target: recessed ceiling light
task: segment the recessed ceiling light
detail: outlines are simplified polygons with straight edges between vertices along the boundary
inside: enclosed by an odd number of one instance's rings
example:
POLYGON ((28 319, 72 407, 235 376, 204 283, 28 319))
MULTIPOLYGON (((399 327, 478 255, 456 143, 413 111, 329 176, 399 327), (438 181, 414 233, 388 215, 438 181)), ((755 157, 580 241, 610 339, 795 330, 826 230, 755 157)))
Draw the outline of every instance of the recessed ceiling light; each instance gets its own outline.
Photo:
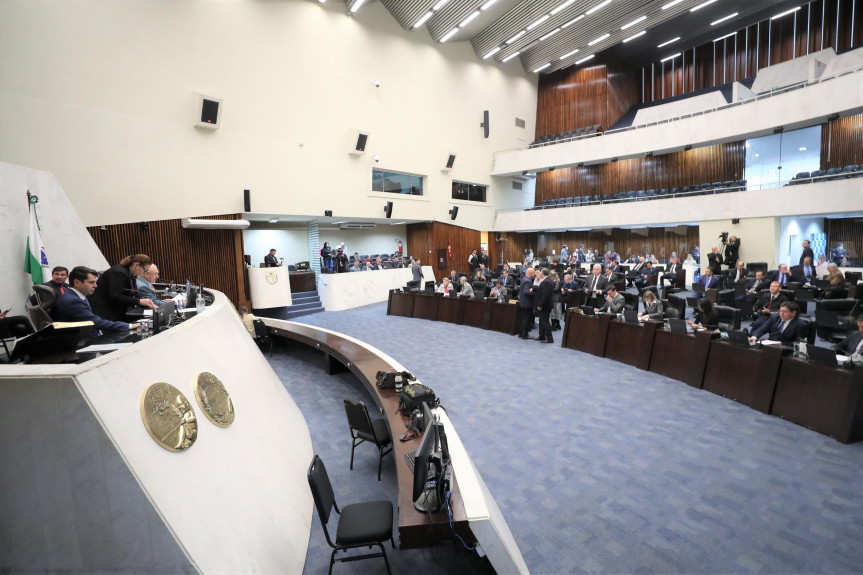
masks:
POLYGON ((532 72, 537 73, 551 65, 551 63, 549 62, 537 68, 532 72))
POLYGON ((448 1, 449 0, 441 0, 431 9, 434 11, 436 11, 443 7, 448 1))
POLYGON ((565 54, 558 59, 562 60, 565 59, 579 52, 579 49, 576 49, 572 51, 565 54))
POLYGON ((623 40, 623 43, 626 43, 630 41, 646 34, 646 30, 637 33, 623 40))
POLYGON ((718 0, 707 0, 707 1, 694 7, 690 9, 690 12, 694 12, 713 3, 714 3, 718 0))
POLYGON ((514 42, 526 34, 526 30, 522 30, 514 36, 507 40, 504 42, 508 45, 514 42))
POLYGON ((507 62, 512 59, 519 55, 520 53, 521 52, 517 51, 501 60, 503 61, 501 62, 507 62))
POLYGON ((485 55, 484 54, 483 59, 487 59, 495 54, 501 50, 501 46, 498 46, 493 49, 485 55))
POLYGON ((483 4, 480 8, 481 10, 485 10, 494 4, 497 0, 488 0, 487 2, 483 4))
POLYGON ((576 60, 576 65, 582 64, 583 63, 593 58, 594 58, 595 54, 591 54, 591 55, 585 57, 577 61, 576 60))
POLYGON ((771 20, 773 20, 795 12, 799 10, 800 10, 801 7, 797 7, 771 17, 771 20))
POLYGON ((805 147, 799 147, 798 151, 801 151, 802 152, 807 150, 807 148, 805 147))
POLYGON ((544 22, 549 19, 550 15, 546 14, 545 15, 541 17, 537 20, 527 26, 527 30, 529 31, 536 27, 540 25, 544 22))
POLYGON ((590 9, 586 11, 586 15, 590 15, 611 3, 611 0, 605 0, 605 1, 590 9))
POLYGON ((461 22, 459 25, 460 28, 465 26, 471 21, 475 18, 480 15, 480 11, 476 10, 461 22))
POLYGON ((711 26, 714 26, 737 16, 739 14, 736 12, 734 13, 729 15, 722 18, 711 23, 711 26))
POLYGON ((272 224, 277 223, 279 222, 279 218, 273 218, 268 221, 268 223, 272 224))
POLYGON ((442 43, 445 42, 458 32, 458 28, 456 27, 449 32, 441 38, 440 42, 442 43))
POLYGON ((543 36, 538 40, 543 41, 547 39, 557 33, 560 32, 561 28, 557 28, 543 36))
POLYGON ((561 4, 554 9, 550 12, 551 15, 555 15, 570 5, 574 3, 575 0, 567 0, 561 4))
POLYGON ((681 53, 677 53, 673 55, 662 59, 661 62, 663 62, 671 60, 681 55, 681 53))
POLYGON ((561 28, 565 28, 564 29, 573 24, 584 18, 585 16, 586 15, 582 14, 574 18, 561 26, 561 28))
POLYGON ((604 35, 593 40, 588 43, 588 46, 592 46, 610 37, 610 33, 609 33, 604 34, 604 35))
POLYGON ((417 28, 421 26, 434 14, 431 10, 424 15, 414 24, 413 28, 417 28))
POLYGON ((662 6, 663 11, 664 10, 670 8, 684 1, 685 0, 674 0, 662 6))
POLYGON ((621 30, 624 30, 633 26, 645 20, 648 16, 644 15, 626 24, 621 27, 621 30))
POLYGON ((364 2, 366 0, 357 0, 354 5, 350 8, 350 13, 354 13, 357 12, 364 2))
POLYGON ((661 48, 671 44, 681 39, 679 38, 681 37, 676 37, 657 46, 659 48, 661 48))

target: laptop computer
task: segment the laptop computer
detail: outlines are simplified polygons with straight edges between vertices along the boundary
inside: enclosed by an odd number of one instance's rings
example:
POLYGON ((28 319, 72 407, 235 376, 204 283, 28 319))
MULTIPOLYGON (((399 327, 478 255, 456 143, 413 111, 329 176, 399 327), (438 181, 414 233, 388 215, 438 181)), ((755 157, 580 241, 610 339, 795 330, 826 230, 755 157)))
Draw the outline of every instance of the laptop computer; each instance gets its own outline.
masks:
POLYGON ((750 342, 748 334, 741 331, 732 330, 727 331, 728 339, 731 343, 737 344, 743 346, 747 346, 754 345, 754 342, 750 342))
POLYGON ((808 357, 810 361, 832 367, 838 367, 838 363, 835 351, 831 349, 823 347, 819 347, 814 345, 809 345, 807 348, 808 357))
POLYGON ((668 319, 670 331, 674 333, 686 334, 689 333, 689 327, 686 320, 675 318, 670 318, 668 319))
POLYGON ((581 309, 583 314, 589 316, 593 316, 595 315, 594 308, 590 306, 586 305, 583 305, 579 307, 581 309))
POLYGON ((638 323, 639 321, 637 312, 633 310, 623 310, 624 321, 631 323, 638 323))

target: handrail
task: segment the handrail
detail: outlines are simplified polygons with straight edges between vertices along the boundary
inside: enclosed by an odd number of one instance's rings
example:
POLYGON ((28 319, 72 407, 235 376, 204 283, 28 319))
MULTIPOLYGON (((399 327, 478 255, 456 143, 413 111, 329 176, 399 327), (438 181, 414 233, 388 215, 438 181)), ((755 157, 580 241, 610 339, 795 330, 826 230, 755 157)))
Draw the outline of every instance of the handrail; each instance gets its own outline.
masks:
POLYGON ((673 117, 635 125, 582 135, 546 142, 531 144, 526 149, 532 149, 599 136, 612 135, 638 129, 664 124, 719 111, 773 97, 806 87, 810 85, 818 84, 849 74, 863 70, 863 64, 840 70, 830 75, 816 79, 804 81, 778 88, 771 88, 769 92, 763 92, 747 98, 742 98, 723 106, 712 107, 673 117))

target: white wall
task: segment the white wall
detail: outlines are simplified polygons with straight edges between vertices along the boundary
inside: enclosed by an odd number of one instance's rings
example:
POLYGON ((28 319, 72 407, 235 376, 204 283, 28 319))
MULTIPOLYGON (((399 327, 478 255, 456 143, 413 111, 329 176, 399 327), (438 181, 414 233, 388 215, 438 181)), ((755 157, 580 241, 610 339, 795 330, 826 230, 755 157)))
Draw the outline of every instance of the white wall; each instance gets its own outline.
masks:
MULTIPOLYGON (((525 146, 533 137, 537 92, 535 75, 524 72, 518 62, 503 64, 478 59, 468 42, 434 43, 424 30, 404 31, 380 3, 370 3, 350 18, 341 2, 320 3, 304 0, 260 1, 78 0, 5 0, 0 5, 0 160, 54 171, 87 225, 161 219, 242 211, 242 189, 250 189, 255 213, 319 215, 327 208, 353 218, 381 217, 381 199, 370 195, 372 166, 427 176, 422 200, 389 196, 400 219, 444 219, 450 206, 452 179, 491 185, 490 197, 505 200, 511 194, 489 176, 492 151, 525 146), (192 128, 192 91, 223 98, 221 129, 214 132, 192 128), (365 156, 349 156, 356 127, 371 131, 365 156), (483 110, 490 110, 491 137, 484 140, 480 126, 483 110), (449 151, 458 154, 453 171, 441 173, 449 151), (515 128, 515 116, 527 120, 526 128, 515 128), (381 162, 375 165, 370 154, 380 154, 381 162)), ((495 214, 491 205, 462 207, 458 224, 487 230, 495 214)))
POLYGON ((285 265, 309 260, 308 235, 306 228, 274 229, 250 229, 243 230, 244 253, 251 256, 252 266, 256 267, 264 261, 264 256, 268 254, 270 249, 277 249, 276 258, 284 258, 285 265))
MULTIPOLYGON (((380 225, 370 230, 342 230, 337 227, 326 227, 322 224, 319 228, 319 243, 321 247, 327 241, 334 250, 341 242, 345 242, 349 256, 356 252, 366 255, 393 253, 397 250, 396 240, 402 240, 405 255, 409 254, 406 238, 406 225, 380 225)), ((257 267, 271 248, 277 249, 277 258, 284 258, 285 265, 309 260, 307 230, 303 228, 271 229, 250 228, 243 232, 244 252, 252 256, 252 265, 257 267)))
POLYGON ((396 239, 402 241, 405 256, 410 254, 407 242, 405 225, 380 225, 372 230, 342 230, 335 228, 321 226, 319 230, 320 244, 321 246, 328 241, 333 249, 337 248, 341 242, 345 242, 349 258, 355 251, 362 255, 391 254, 397 251, 396 239))
POLYGON ((811 235, 824 233, 824 218, 793 216, 791 217, 781 218, 778 251, 779 263, 785 263, 789 265, 798 265, 802 251, 802 241, 810 239, 811 235))
POLYGON ((12 165, 0 163, 0 265, 7 273, 7 280, 0 294, 0 311, 10 308, 10 315, 25 315, 24 302, 32 286, 30 275, 24 273, 24 258, 29 230, 29 215, 26 194, 27 190, 38 197, 37 213, 41 228, 41 235, 49 265, 46 281, 50 278, 50 267, 63 266, 71 270, 74 266, 82 265, 99 270, 107 269, 108 264, 82 223, 80 218, 53 174, 12 165))
MULTIPOLYGON (((765 217, 741 219, 738 224, 734 224, 729 220, 716 220, 700 222, 699 230, 701 254, 701 270, 705 269, 708 263, 707 256, 713 246, 720 247, 719 236, 721 232, 729 232, 729 236, 733 235, 740 239, 739 258, 746 263, 757 262, 768 262, 768 269, 777 269, 777 251, 780 223, 779 218, 765 217)), ((722 269, 727 269, 727 265, 723 264, 722 269)))

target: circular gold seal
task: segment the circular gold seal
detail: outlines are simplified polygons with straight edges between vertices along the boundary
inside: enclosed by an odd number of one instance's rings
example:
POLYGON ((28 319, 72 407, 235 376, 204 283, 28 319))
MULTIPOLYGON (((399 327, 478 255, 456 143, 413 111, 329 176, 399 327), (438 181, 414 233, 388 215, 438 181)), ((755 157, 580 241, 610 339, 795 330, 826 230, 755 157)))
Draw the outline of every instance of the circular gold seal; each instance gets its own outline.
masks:
POLYGON ((196 376, 194 383, 195 395, 200 406, 207 418, 220 427, 227 427, 233 423, 235 415, 233 406, 230 396, 219 379, 214 374, 207 372, 202 372, 196 376))
POLYGON ((159 382, 148 387, 141 398, 141 414, 144 424, 152 438, 160 445, 166 449, 176 452, 185 450, 193 445, 197 437, 197 423, 193 408, 185 396, 176 388, 164 382, 159 382))
POLYGON ((268 271, 265 275, 266 280, 269 284, 274 285, 279 282, 279 278, 277 272, 272 271, 268 271))

